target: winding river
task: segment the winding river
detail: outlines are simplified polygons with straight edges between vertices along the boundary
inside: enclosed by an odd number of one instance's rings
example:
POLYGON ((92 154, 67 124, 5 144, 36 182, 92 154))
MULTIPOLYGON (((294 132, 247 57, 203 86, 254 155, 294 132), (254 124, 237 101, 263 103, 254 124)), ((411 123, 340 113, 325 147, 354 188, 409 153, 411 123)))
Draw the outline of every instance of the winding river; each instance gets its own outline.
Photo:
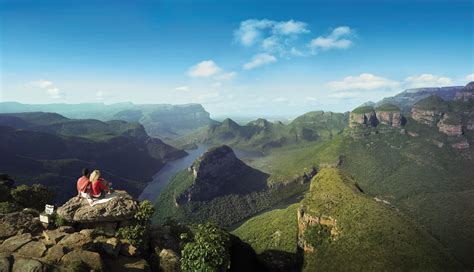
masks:
MULTIPOLYGON (((149 200, 155 202, 161 191, 171 180, 174 175, 180 171, 185 169, 190 166, 193 162, 209 148, 209 146, 204 144, 200 144, 197 149, 191 150, 185 150, 188 154, 187 156, 167 163, 160 171, 153 176, 153 180, 147 185, 139 197, 140 200, 149 200)), ((246 159, 261 156, 261 153, 257 152, 251 152, 237 149, 233 148, 234 152, 239 159, 246 159)))

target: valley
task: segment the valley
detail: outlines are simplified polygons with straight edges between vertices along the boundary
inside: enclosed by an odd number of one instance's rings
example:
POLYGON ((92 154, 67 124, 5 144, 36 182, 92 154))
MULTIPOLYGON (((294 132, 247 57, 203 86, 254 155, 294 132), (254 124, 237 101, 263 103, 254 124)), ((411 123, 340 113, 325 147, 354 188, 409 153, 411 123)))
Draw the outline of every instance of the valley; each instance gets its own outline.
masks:
POLYGON ((2 160, 2 169, 23 184, 42 183, 61 193, 59 202, 72 196, 78 169, 85 166, 101 168, 114 183, 142 201, 151 199, 156 210, 151 219, 154 225, 179 224, 203 224, 210 222, 225 228, 254 248, 259 261, 272 271, 302 270, 311 272, 315 269, 332 270, 345 266, 375 271, 385 268, 392 271, 399 267, 408 270, 428 268, 433 271, 457 270, 473 266, 470 254, 474 249, 474 222, 470 213, 474 188, 471 171, 474 147, 472 87, 472 83, 452 94, 438 96, 435 89, 425 96, 426 90, 405 92, 421 98, 409 106, 383 103, 367 104, 343 114, 318 111, 307 113, 286 124, 259 119, 243 125, 228 119, 216 121, 173 139, 162 140, 151 137, 141 123, 114 120, 105 122, 91 119, 70 119, 59 114, 37 112, 0 114, 2 153, 9 154, 9 161, 2 160), (67 178, 68 189, 60 188, 67 178), (179 150, 169 144, 188 148, 179 150))

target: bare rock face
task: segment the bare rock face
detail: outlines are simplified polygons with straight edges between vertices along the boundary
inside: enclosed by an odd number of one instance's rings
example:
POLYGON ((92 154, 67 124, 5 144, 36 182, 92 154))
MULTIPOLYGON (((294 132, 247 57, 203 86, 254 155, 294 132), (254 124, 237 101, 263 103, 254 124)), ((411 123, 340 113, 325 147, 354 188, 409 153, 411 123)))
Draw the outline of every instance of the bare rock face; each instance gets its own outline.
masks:
POLYGON ((443 99, 435 95, 434 95, 419 101, 419 102, 414 105, 411 111, 411 117, 416 121, 423 124, 433 127, 435 127, 441 119, 446 111, 447 111, 447 107, 443 99))
POLYGON ((464 150, 469 148, 470 147, 469 143, 466 138, 462 137, 460 137, 453 142, 452 141, 451 146, 455 149, 460 150, 464 150))
POLYGON ((67 221, 72 222, 85 223, 116 222, 130 220, 138 210, 138 204, 126 191, 115 191, 116 197, 105 203, 99 204, 92 206, 88 203, 86 199, 82 198, 73 197, 57 210, 58 215, 67 221))
POLYGON ((454 99, 455 101, 468 102, 472 100, 474 100, 474 82, 469 82, 463 89, 463 90, 456 92, 454 99))
POLYGON ((0 215, 0 239, 5 239, 15 235, 19 232, 25 232, 34 233, 41 232, 43 228, 39 220, 36 215, 30 212, 26 211, 18 212, 0 215))
POLYGON ((370 127, 376 127, 381 124, 392 127, 401 127, 404 123, 404 119, 400 109, 397 106, 389 104, 384 104, 374 109, 372 106, 365 106, 359 107, 355 109, 350 113, 349 120, 349 125, 351 128, 370 127))
POLYGON ((430 126, 436 126, 437 122, 442 118, 443 112, 434 110, 425 110, 414 107, 413 107, 411 111, 411 115, 413 119, 420 123, 430 126))
POLYGON ((437 125, 439 129, 439 131, 449 136, 458 137, 462 135, 463 134, 462 127, 461 119, 450 115, 450 114, 446 113, 437 125))

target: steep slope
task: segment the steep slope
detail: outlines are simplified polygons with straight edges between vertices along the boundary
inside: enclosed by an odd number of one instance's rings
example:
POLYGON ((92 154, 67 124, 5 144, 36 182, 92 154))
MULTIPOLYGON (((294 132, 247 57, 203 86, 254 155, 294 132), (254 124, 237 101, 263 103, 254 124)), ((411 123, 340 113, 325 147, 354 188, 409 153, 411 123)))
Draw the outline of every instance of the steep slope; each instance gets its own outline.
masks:
POLYGON ((260 119, 250 122, 245 125, 240 125, 229 118, 220 123, 211 125, 208 127, 176 140, 177 145, 183 145, 192 143, 225 144, 243 149, 259 151, 307 142, 311 142, 331 139, 342 132, 347 124, 347 114, 318 111, 307 113, 297 118, 290 123, 286 125, 280 122, 270 122, 264 119, 260 119))
POLYGON ((24 114, 0 114, 0 151, 4 155, 0 159, 3 171, 8 172, 16 178, 18 182, 27 184, 40 183, 51 186, 57 193, 57 201, 61 202, 75 194, 75 182, 80 174, 80 169, 84 167, 101 169, 105 177, 114 183, 114 187, 126 189, 133 195, 137 196, 151 178, 164 164, 168 160, 185 155, 185 153, 148 136, 141 125, 119 121, 102 122, 95 120, 77 120, 69 119, 57 114, 43 113, 26 113, 24 114))
POLYGON ((293 205, 283 210, 274 210, 251 219, 234 231, 236 235, 251 244, 266 262, 273 262, 265 257, 265 251, 274 250, 293 253, 294 258, 298 258, 297 247, 301 248, 304 253, 304 271, 343 271, 347 270, 374 271, 422 270, 437 271, 455 270, 461 267, 448 255, 436 241, 413 223, 411 219, 405 218, 393 208, 385 204, 363 194, 348 175, 335 168, 327 168, 322 170, 311 182, 310 190, 306 193, 304 198, 299 205, 293 205))
POLYGON ((39 112, 54 112, 70 118, 85 119, 97 119, 102 121, 119 120, 130 122, 139 122, 144 126, 148 134, 154 137, 167 137, 174 138, 197 128, 206 126, 214 122, 202 106, 198 104, 172 105, 164 104, 145 104, 119 103, 107 105, 100 103, 66 104, 23 104, 15 102, 2 102, 0 105, 0 113, 39 112))
POLYGON ((189 169, 178 173, 164 189, 156 201, 156 206, 155 222, 164 222, 169 217, 177 221, 199 223, 209 220, 223 226, 230 226, 271 206, 283 200, 299 194, 307 188, 307 182, 315 173, 315 169, 307 169, 298 176, 293 175, 286 183, 270 183, 268 174, 248 166, 238 159, 230 148, 226 146, 221 146, 216 148, 212 148, 195 161, 189 169))

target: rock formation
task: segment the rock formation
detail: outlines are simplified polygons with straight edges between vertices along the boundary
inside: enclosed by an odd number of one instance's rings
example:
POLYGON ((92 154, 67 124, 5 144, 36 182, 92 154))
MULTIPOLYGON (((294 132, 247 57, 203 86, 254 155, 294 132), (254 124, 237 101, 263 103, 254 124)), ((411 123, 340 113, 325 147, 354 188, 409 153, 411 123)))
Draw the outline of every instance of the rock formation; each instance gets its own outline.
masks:
POLYGON ((320 215, 322 216, 311 215, 311 212, 308 211, 307 207, 301 206, 297 211, 298 238, 298 246, 303 249, 304 252, 312 253, 317 250, 305 237, 305 231, 307 231, 309 227, 313 227, 318 225, 324 228, 328 228, 330 232, 330 237, 333 241, 337 239, 341 232, 337 225, 337 220, 329 216, 320 215))
POLYGON ((349 127, 352 128, 376 127, 381 124, 391 127, 401 127, 404 123, 404 118, 402 114, 400 109, 396 106, 389 104, 384 104, 374 109, 372 106, 365 106, 359 107, 354 110, 350 113, 349 122, 349 127))
POLYGON ((450 113, 445 113, 444 115, 438 123, 437 126, 439 129, 439 131, 449 136, 460 137, 463 133, 462 126, 462 122, 460 116, 455 116, 454 114, 450 113))
POLYGON ((191 186, 175 198, 175 201, 178 206, 191 201, 207 201, 215 197, 233 193, 236 194, 244 194, 261 190, 266 189, 266 179, 268 175, 250 167, 237 158, 233 151, 230 147, 224 145, 210 149, 201 156, 190 166, 188 170, 193 176, 193 182, 191 186))
POLYGON ((57 212, 60 217, 69 222, 86 223, 109 222, 117 222, 130 220, 137 211, 138 207, 137 203, 127 192, 118 190, 114 192, 115 197, 105 203, 91 206, 86 199, 82 198, 74 197, 67 201, 63 206, 59 207, 57 212))
POLYGON ((474 100, 474 81, 469 83, 461 90, 456 92, 454 99, 455 101, 468 102, 472 100, 474 100))

